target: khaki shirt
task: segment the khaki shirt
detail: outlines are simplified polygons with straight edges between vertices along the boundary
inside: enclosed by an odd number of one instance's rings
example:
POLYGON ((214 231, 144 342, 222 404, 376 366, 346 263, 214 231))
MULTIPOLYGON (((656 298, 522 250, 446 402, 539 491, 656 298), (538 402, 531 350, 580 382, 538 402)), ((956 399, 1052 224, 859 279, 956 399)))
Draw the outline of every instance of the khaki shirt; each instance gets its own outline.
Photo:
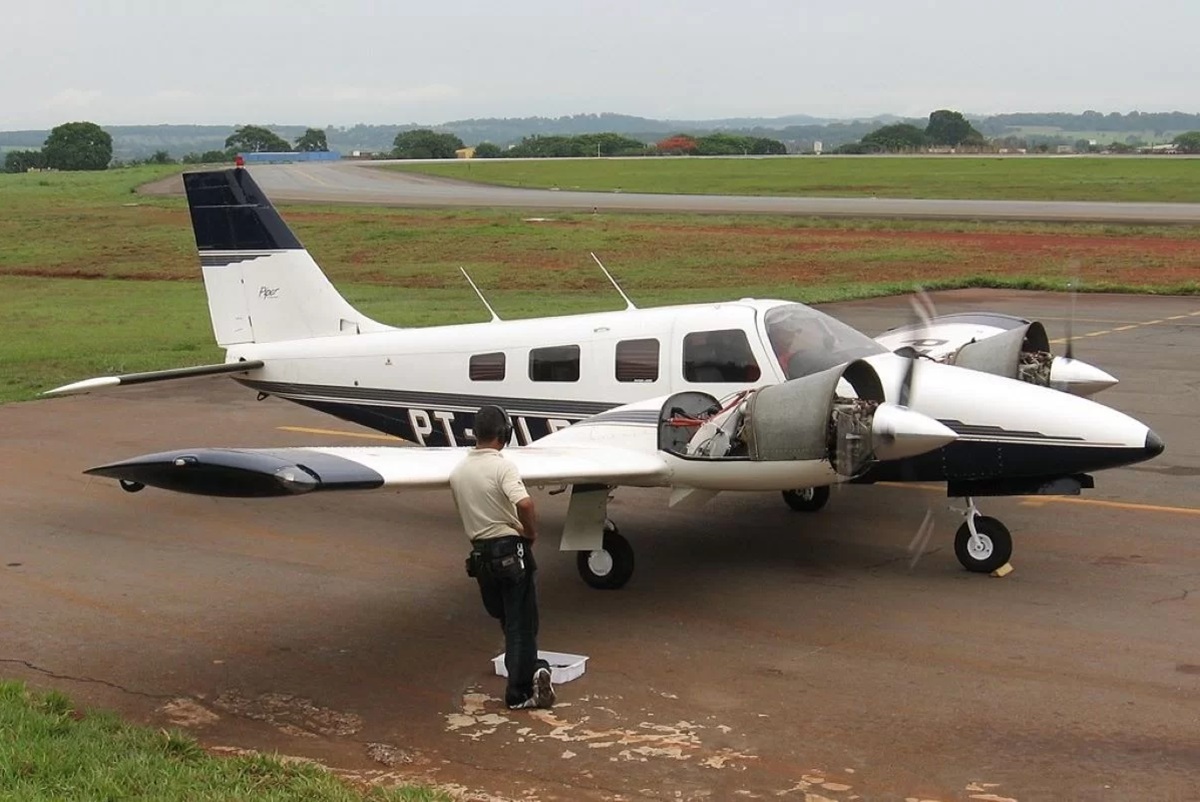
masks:
POLYGON ((524 534, 516 512, 516 504, 529 497, 515 465, 501 456, 497 449, 476 448, 471 450, 463 460, 452 470, 449 480, 453 497, 467 535, 472 541, 497 538, 524 534))

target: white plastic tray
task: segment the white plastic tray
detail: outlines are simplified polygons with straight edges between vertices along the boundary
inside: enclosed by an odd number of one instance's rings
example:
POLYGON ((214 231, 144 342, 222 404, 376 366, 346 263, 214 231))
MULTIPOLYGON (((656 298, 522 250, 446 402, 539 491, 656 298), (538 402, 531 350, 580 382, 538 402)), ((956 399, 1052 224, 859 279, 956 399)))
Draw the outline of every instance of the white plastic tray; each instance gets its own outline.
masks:
MULTIPOLYGON (((583 675, 588 657, 581 655, 538 650, 538 657, 548 662, 551 667, 552 682, 556 684, 566 683, 583 675)), ((502 653, 493 659, 495 673, 503 678, 508 676, 504 661, 506 653, 502 653)))

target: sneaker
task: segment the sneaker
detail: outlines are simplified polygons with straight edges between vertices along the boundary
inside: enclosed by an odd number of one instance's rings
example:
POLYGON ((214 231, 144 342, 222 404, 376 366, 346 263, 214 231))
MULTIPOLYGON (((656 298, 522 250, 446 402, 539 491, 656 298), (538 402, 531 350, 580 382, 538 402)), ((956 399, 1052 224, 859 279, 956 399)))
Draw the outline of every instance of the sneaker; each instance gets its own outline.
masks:
POLYGON ((519 703, 508 705, 508 709, 512 710, 533 709, 539 707, 538 700, 536 694, 531 696, 519 703))
POLYGON ((550 669, 543 667, 536 670, 534 676, 534 693, 532 699, 536 701, 536 707, 547 709, 553 707, 557 698, 551 682, 552 675, 550 669))

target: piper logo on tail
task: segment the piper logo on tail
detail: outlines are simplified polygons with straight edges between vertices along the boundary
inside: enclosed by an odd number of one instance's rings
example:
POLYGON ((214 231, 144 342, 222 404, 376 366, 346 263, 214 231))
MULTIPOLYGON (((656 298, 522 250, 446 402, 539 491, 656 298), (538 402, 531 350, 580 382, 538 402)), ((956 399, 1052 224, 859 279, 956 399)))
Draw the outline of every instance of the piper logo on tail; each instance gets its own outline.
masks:
POLYGON ((280 288, 271 288, 264 286, 260 286, 258 293, 259 298, 265 300, 277 298, 280 288))

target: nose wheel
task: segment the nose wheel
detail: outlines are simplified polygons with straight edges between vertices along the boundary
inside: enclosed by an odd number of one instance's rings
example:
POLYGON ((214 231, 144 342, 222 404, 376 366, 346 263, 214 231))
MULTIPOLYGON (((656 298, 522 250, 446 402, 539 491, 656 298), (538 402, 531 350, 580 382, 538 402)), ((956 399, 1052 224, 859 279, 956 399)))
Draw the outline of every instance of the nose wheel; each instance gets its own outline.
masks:
POLYGON ((606 520, 601 549, 587 551, 580 551, 577 556, 577 567, 581 577, 590 587, 603 590, 618 589, 624 586, 632 575, 634 568, 634 552, 627 539, 622 536, 615 524, 606 520))
POLYGON ((1013 545, 1010 532, 998 519, 980 515, 972 499, 967 498, 968 507, 963 512, 967 520, 957 530, 955 538, 955 553, 961 565, 969 571, 981 573, 991 573, 1008 563, 1011 557, 1013 545))
POLYGON ((826 505, 830 497, 830 488, 826 486, 817 487, 794 490, 786 490, 781 493, 785 502, 792 510, 802 512, 816 512, 826 505))

